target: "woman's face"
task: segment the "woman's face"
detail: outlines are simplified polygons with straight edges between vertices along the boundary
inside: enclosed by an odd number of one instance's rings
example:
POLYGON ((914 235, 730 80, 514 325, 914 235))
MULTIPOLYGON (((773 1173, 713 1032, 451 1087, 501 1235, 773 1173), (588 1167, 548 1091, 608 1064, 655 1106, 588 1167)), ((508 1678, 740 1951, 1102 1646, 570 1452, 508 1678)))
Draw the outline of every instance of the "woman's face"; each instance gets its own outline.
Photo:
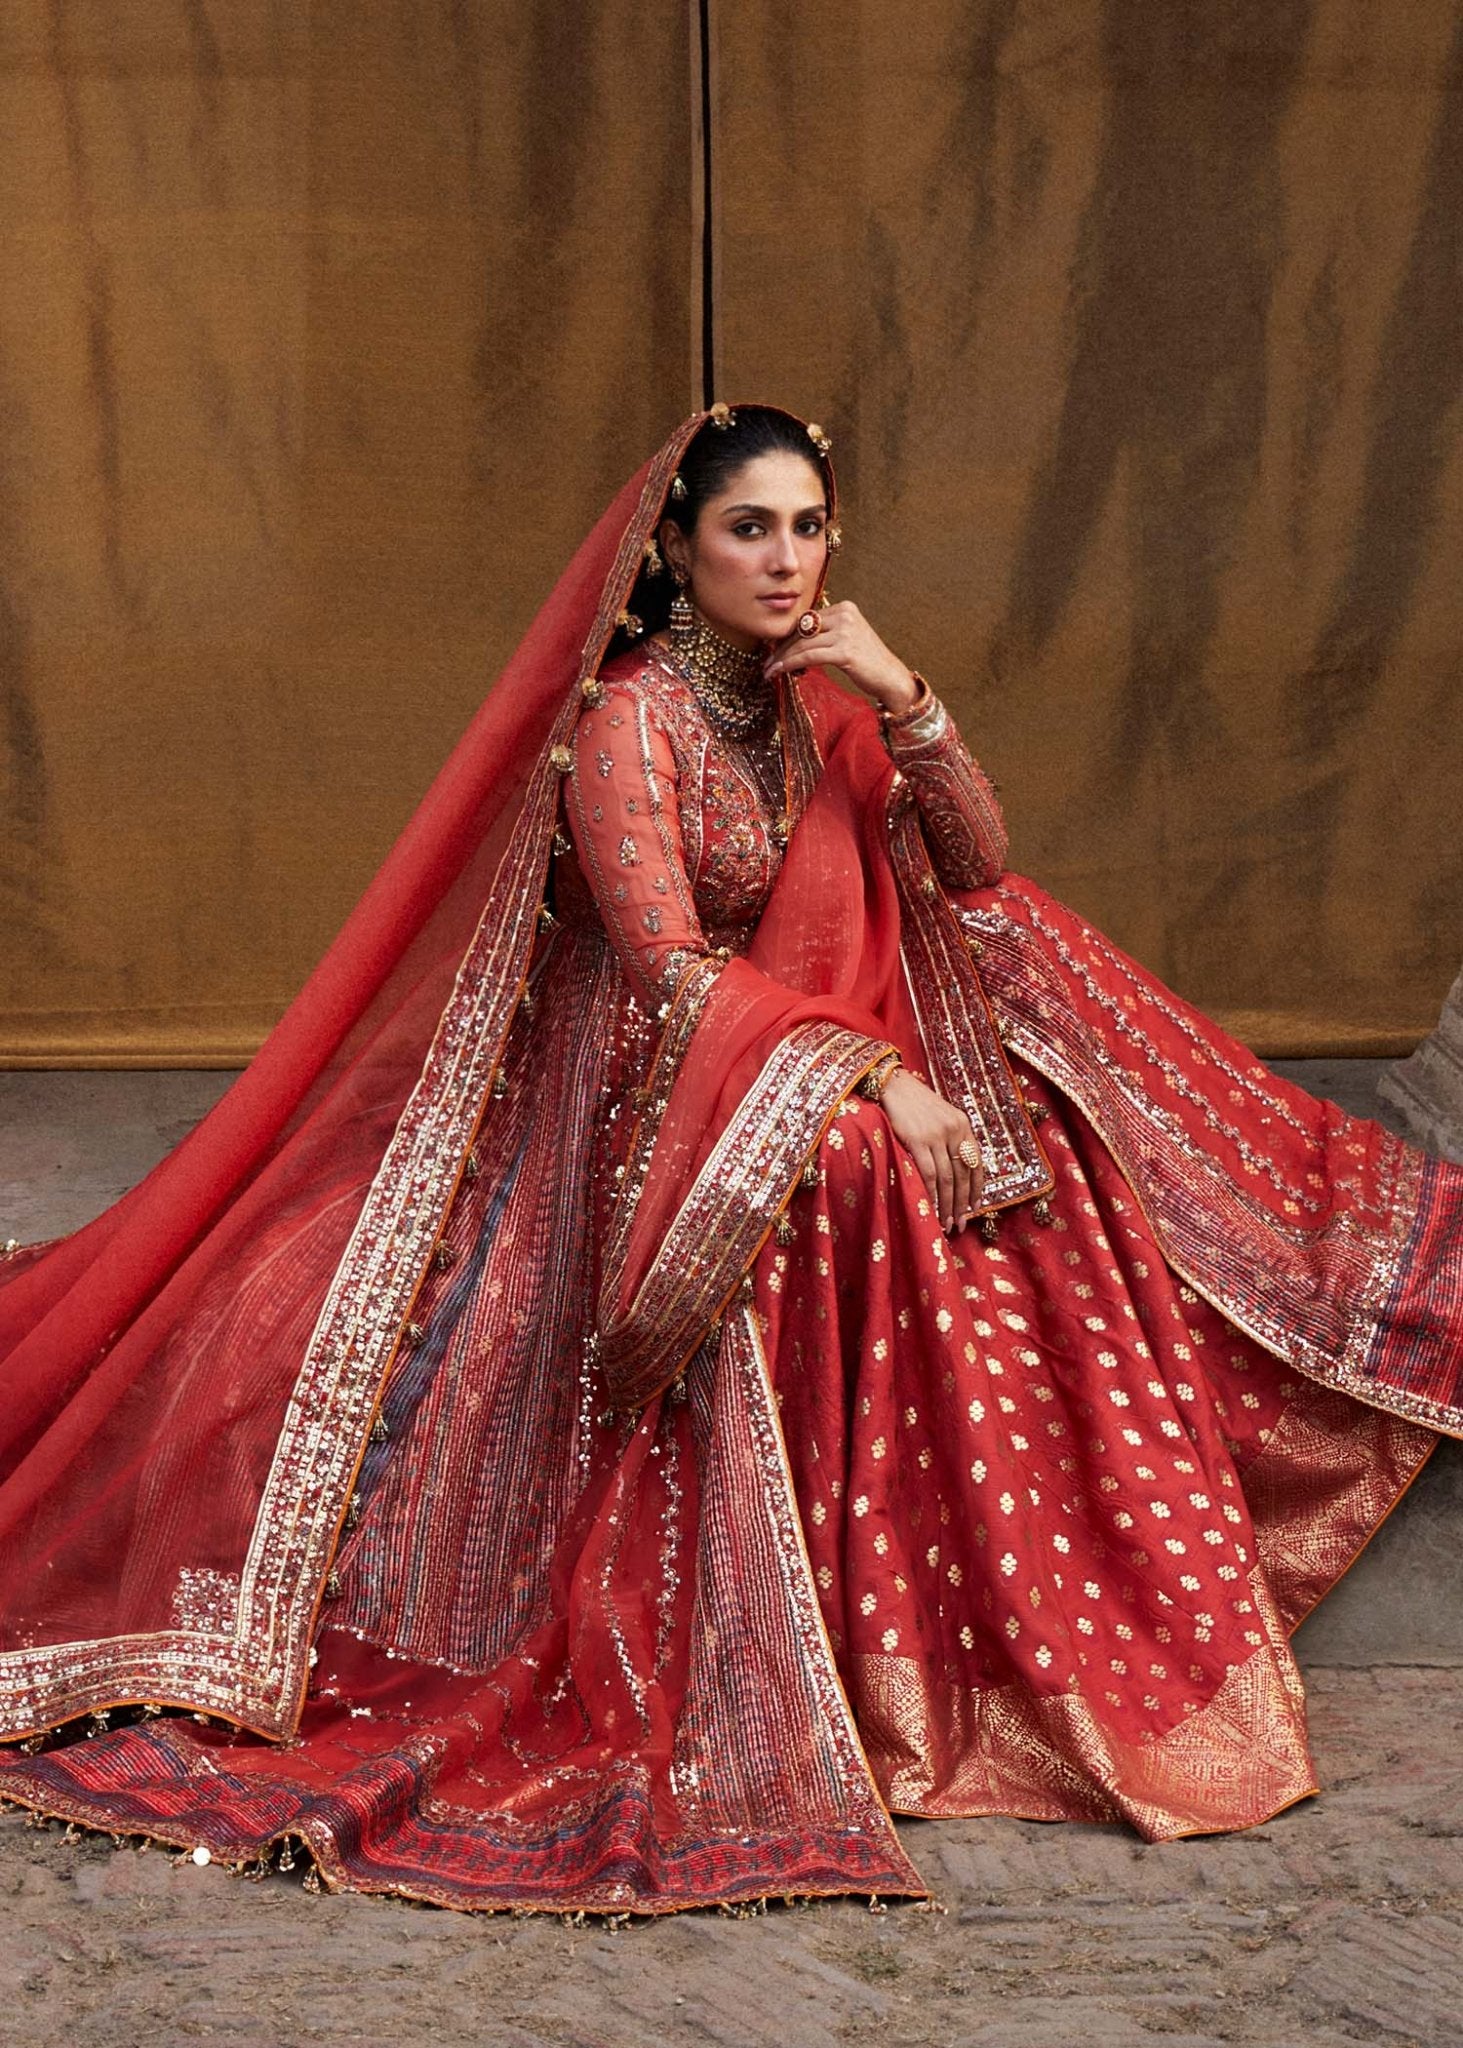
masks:
POLYGON ((662 525, 661 544, 670 562, 688 573, 690 599, 716 632, 744 649, 785 636, 814 599, 827 557, 827 513, 821 476, 814 463, 790 451, 777 450, 751 459, 731 478, 727 486, 703 505, 694 532, 687 537, 669 520, 662 525))

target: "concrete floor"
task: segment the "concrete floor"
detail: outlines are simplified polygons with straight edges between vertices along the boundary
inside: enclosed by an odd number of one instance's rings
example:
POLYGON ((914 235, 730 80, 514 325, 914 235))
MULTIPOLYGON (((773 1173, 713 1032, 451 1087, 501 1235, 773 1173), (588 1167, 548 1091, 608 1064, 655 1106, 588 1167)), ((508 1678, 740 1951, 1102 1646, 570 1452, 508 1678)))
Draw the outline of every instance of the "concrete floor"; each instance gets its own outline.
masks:
MULTIPOLYGON (((210 1108, 234 1077, 225 1072, 178 1071, 0 1072, 0 1236, 31 1242, 66 1233, 93 1217, 145 1174, 210 1108)), ((1463 1664, 1463 1620, 1458 1553, 1463 1520, 1463 1447, 1444 1443, 1410 1493, 1339 1587, 1299 1632, 1296 1646, 1307 1665, 1368 1667, 1463 1664)), ((1385 1062, 1344 1060, 1275 1062, 1275 1071, 1356 1114, 1377 1115, 1376 1084, 1385 1062)))

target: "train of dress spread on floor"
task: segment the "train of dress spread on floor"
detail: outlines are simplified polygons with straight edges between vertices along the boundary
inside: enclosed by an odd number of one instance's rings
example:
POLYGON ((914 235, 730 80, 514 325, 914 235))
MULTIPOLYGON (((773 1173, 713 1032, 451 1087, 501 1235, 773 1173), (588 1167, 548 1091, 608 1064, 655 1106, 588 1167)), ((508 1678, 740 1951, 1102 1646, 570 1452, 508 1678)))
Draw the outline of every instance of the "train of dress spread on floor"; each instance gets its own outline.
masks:
POLYGON ((333 949, 240 1082, 148 1181, 81 1233, 0 1261, 0 1794, 40 1812, 251 1861, 303 1842, 327 1884, 464 1905, 652 1911, 780 1894, 921 1892, 891 1813, 1125 1820, 1151 1839, 1251 1825, 1315 1788, 1289 1632, 1341 1573, 1460 1414, 1459 1172, 1290 1087, 1037 886, 1009 872, 996 797, 935 698, 887 726, 816 672, 779 683, 765 730, 720 731, 665 649, 626 643, 630 601, 695 416, 623 491, 580 552, 333 949), (864 1078, 894 1048, 973 1119, 986 1168, 982 1225, 947 1238, 864 1078))

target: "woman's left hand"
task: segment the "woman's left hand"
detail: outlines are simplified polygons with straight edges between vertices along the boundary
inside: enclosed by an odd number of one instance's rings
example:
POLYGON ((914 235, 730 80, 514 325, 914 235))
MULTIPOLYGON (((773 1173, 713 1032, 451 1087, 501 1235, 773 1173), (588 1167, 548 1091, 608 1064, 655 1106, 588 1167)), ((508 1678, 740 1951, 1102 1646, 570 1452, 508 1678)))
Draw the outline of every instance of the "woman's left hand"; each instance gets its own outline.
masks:
POLYGON ((805 635, 795 630, 773 646, 764 664, 764 674, 794 673, 812 667, 836 666, 860 692, 884 709, 896 714, 909 709, 919 697, 919 687, 910 669, 891 652, 853 602, 843 601, 811 614, 819 620, 819 631, 805 635))
POLYGON ((913 1156, 944 1231, 949 1235, 963 1228, 977 1212, 985 1178, 983 1165, 971 1166, 969 1162, 980 1150, 969 1115, 947 1101, 903 1067, 897 1067, 887 1078, 880 1100, 895 1136, 913 1156))

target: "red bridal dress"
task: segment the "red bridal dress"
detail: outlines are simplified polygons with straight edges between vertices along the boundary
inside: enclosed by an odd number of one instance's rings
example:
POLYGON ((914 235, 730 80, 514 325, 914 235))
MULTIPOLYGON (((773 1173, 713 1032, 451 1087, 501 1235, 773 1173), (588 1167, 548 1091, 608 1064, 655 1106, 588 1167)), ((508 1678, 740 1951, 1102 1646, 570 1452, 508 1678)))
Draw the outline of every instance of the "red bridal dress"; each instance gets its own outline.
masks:
POLYGON ((338 941, 254 1062, 200 1127, 140 1186, 85 1230, 0 1264, 0 1795, 42 1814, 255 1863, 309 1852, 313 1882, 468 1906, 656 1911, 771 1895, 922 1892, 891 1814, 1124 1821, 1150 1840, 1250 1826, 1316 1789, 1290 1636, 1463 1413, 1463 1175, 1284 1083, 1037 886, 1009 872, 995 797, 935 698, 886 723, 816 671, 784 683, 761 723, 727 731, 665 648, 624 634, 652 535, 697 414, 621 494, 582 549, 338 941), (971 1116, 985 1161, 983 1223, 947 1238, 883 1110, 859 1085, 891 1048, 971 1116))

